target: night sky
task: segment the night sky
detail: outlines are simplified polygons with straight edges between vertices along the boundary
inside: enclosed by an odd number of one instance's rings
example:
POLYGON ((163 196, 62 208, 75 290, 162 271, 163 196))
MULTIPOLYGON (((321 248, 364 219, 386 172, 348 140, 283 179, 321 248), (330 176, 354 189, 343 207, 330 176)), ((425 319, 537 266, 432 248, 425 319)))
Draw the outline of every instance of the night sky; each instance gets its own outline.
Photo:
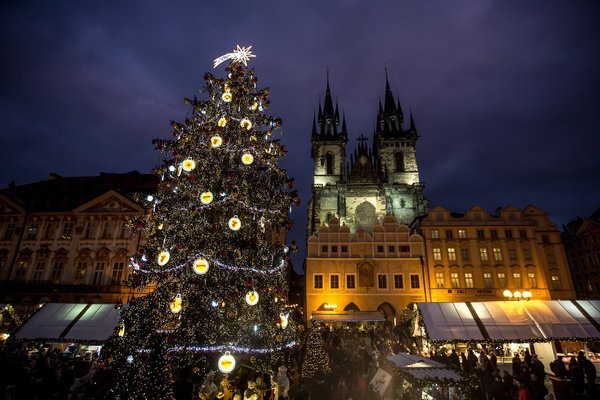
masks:
MULTIPOLYGON (((102 172, 150 171, 161 160, 151 143, 153 138, 170 136, 170 120, 183 121, 189 110, 181 100, 199 93, 205 71, 212 71, 212 60, 239 45, 252 46, 257 58, 251 59, 261 86, 271 87, 270 114, 283 118, 282 140, 289 152, 283 163, 301 193, 302 206, 294 210, 295 226, 291 235, 303 247, 311 180, 310 135, 313 115, 324 95, 328 67, 332 93, 347 118, 351 150, 360 134, 372 137, 378 102, 385 89, 385 64, 394 95, 401 101, 405 114, 412 110, 420 137, 417 150, 421 181, 426 183, 425 193, 432 206, 440 205, 460 213, 477 204, 492 212, 499 206, 535 204, 548 212, 559 226, 578 216, 587 216, 600 206, 600 4, 596 1, 445 1, 320 1, 116 1, 98 2, 6 0, 0 6, 0 150, 0 188, 12 181, 23 184, 47 179, 50 171, 66 176, 96 175, 102 172)), ((297 270, 301 265, 301 253, 294 261, 297 270)), ((223 77, 222 66, 214 72, 223 77)))

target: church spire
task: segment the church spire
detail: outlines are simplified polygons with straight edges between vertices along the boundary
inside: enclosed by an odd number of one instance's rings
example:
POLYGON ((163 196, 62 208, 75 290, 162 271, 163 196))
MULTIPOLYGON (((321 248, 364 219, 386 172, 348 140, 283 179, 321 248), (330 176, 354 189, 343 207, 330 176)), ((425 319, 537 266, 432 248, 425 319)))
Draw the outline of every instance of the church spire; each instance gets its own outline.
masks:
POLYGON ((385 71, 385 88, 384 103, 382 108, 381 99, 379 102, 378 127, 377 128, 376 135, 382 136, 386 138, 400 138, 403 134, 402 124, 403 122, 403 115, 399 100, 397 104, 396 103, 391 89, 386 66, 385 71))
POLYGON ((339 135, 338 133, 339 117, 339 109, 336 101, 335 109, 334 107, 330 88, 329 75, 329 70, 327 70, 327 80, 325 97, 322 110, 319 102, 319 113, 317 122, 319 126, 318 138, 325 140, 337 139, 339 135))
POLYGON ((315 114, 313 114, 313 118, 312 135, 311 133, 312 138, 316 138, 317 134, 316 118, 315 114))

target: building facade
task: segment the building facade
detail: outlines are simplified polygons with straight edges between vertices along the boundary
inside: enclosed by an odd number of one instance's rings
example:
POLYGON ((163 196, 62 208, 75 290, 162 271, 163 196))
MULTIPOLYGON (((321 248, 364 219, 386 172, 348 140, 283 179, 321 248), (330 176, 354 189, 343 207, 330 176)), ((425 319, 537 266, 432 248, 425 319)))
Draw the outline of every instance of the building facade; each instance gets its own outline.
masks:
POLYGON ((128 230, 127 223, 130 219, 144 214, 144 210, 132 198, 132 193, 150 193, 155 191, 158 183, 157 176, 133 172, 124 174, 103 174, 93 177, 66 178, 53 174, 49 180, 20 186, 13 185, 0 191, 0 303, 11 303, 21 313, 26 313, 44 302, 91 302, 102 303, 125 301, 134 295, 134 291, 125 284, 129 275, 128 260, 135 253, 141 239, 138 234, 134 235, 128 230))
POLYGON ((563 240, 566 250, 577 298, 586 299, 600 299, 600 209, 585 219, 579 218, 570 222, 564 227, 563 240))
POLYGON ((463 214, 453 213, 442 207, 433 208, 427 216, 417 219, 412 226, 425 238, 426 254, 427 296, 433 301, 440 302, 486 301, 504 299, 505 289, 521 295, 526 291, 531 292, 531 299, 544 300, 556 299, 563 300, 576 298, 565 252, 556 226, 543 210, 531 205, 522 210, 512 207, 498 209, 494 215, 479 207, 473 207, 463 214))

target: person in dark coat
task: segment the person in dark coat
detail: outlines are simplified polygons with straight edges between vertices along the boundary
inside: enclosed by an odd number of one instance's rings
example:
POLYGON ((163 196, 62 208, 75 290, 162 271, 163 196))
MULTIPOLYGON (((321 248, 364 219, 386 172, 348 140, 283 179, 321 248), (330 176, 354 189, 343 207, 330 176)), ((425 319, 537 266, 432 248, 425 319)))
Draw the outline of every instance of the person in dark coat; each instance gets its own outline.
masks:
POLYGON ((518 353, 515 353, 515 354, 512 360, 512 367, 513 377, 517 378, 520 375, 521 371, 521 360, 518 353))
POLYGON ((544 397, 548 394, 548 390, 545 386, 543 381, 538 380, 537 373, 536 375, 533 371, 530 375, 530 381, 528 385, 532 400, 544 400, 544 397))
POLYGON ((504 369, 502 376, 502 382, 505 389, 505 392, 507 396, 506 398, 509 399, 514 399, 515 395, 515 390, 513 377, 505 370, 504 369))
POLYGON ((458 370, 460 370, 460 362, 458 354, 457 355, 456 350, 453 349, 450 356, 450 362, 452 366, 458 370))
POLYGON ((578 364, 575 358, 576 357, 572 357, 569 366, 569 374, 572 380, 571 383, 571 389, 577 399, 582 396, 584 391, 585 383, 584 376, 584 372, 582 368, 578 364))
POLYGON ((495 372, 493 376, 494 380, 492 383, 492 388, 493 400, 506 400, 507 398, 507 393, 505 385, 504 386, 503 382, 499 372, 495 372))
POLYGON ((525 350, 524 359, 525 363, 530 369, 531 365, 532 357, 528 349, 525 350))
POLYGON ((532 357, 531 366, 531 370, 536 376, 538 381, 543 383, 545 378, 545 369, 543 363, 539 361, 538 357, 535 353, 532 357))
POLYGON ((466 357, 464 352, 461 352, 461 357, 462 369, 466 374, 470 374, 471 370, 470 365, 466 357))
POLYGON ((564 363, 563 358, 562 356, 557 356, 557 359, 551 363, 550 367, 552 371, 555 375, 557 377, 563 379, 567 377, 567 369, 564 363))

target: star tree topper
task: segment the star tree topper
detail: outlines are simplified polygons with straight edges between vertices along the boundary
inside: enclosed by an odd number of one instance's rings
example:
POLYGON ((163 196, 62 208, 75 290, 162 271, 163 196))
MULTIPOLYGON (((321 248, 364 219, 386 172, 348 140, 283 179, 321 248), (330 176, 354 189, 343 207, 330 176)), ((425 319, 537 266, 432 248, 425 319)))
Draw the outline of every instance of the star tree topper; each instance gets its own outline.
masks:
POLYGON ((247 63, 251 57, 256 57, 251 51, 252 46, 247 47, 241 47, 237 44, 237 49, 234 49, 232 53, 228 53, 219 57, 214 60, 214 69, 223 62, 230 59, 234 62, 240 62, 247 66, 247 63))

